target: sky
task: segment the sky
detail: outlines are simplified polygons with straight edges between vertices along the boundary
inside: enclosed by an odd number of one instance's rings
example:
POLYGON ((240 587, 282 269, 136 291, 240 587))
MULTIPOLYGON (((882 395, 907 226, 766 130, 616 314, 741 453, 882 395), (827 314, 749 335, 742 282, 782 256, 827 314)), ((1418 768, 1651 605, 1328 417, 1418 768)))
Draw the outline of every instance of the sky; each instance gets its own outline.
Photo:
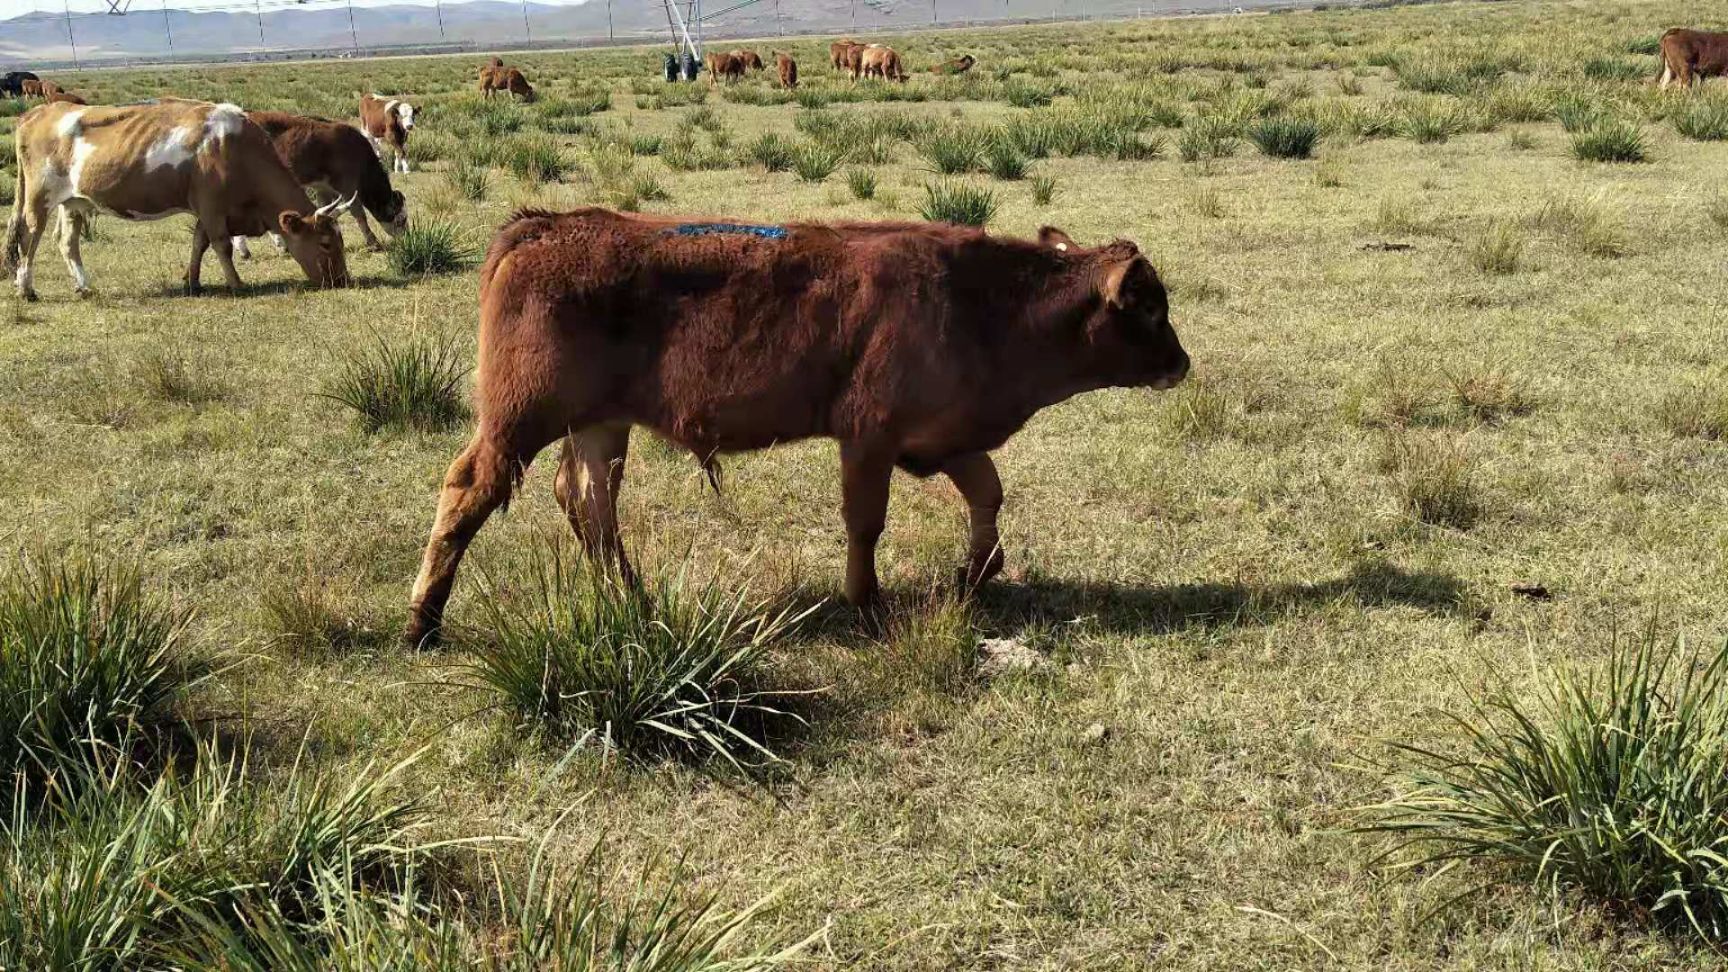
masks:
MULTIPOLYGON (((73 14, 106 12, 107 8, 106 0, 0 0, 0 20, 37 11, 60 13, 69 7, 73 14)), ((251 0, 166 0, 171 9, 195 10, 202 7, 217 7, 227 9, 238 7, 249 7, 251 0)), ((369 7, 399 5, 433 6, 437 0, 352 0, 354 7, 369 7)), ((131 0, 132 12, 160 11, 163 0, 131 0)), ((309 0, 308 7, 330 7, 343 5, 344 0, 309 0)), ((264 7, 279 6, 282 0, 265 0, 264 7)), ((441 0, 446 4, 458 3, 462 0, 441 0)), ((551 0, 551 2, 567 2, 567 0, 551 0)))

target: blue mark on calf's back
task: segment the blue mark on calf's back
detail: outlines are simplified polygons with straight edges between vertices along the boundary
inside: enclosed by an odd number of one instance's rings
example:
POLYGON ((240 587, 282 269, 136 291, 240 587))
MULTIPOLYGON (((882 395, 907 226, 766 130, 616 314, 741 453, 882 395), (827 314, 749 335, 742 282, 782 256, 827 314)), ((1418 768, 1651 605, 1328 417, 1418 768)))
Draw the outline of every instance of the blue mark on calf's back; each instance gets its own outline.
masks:
POLYGON ((681 225, 665 231, 669 234, 683 236, 695 236, 729 234, 751 235, 767 239, 784 239, 790 233, 785 227, 731 223, 691 223, 681 225))

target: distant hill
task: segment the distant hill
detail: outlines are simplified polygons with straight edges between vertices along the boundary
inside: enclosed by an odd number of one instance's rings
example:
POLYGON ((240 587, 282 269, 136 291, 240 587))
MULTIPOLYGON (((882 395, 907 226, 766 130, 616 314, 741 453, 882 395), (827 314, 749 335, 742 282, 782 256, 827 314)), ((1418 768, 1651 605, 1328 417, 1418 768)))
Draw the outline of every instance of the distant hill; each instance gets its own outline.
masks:
MULTIPOLYGON (((417 48, 513 48, 582 40, 604 40, 608 35, 607 0, 563 4, 527 3, 528 32, 524 32, 524 6, 505 0, 451 1, 442 5, 442 31, 433 7, 412 5, 354 8, 352 31, 347 7, 267 11, 262 15, 263 40, 260 44, 258 17, 251 13, 168 10, 166 30, 162 11, 140 8, 125 16, 82 15, 71 18, 78 58, 88 62, 243 57, 290 52, 339 56, 353 52, 356 37, 362 54, 417 48)), ((713 36, 757 36, 870 29, 1005 20, 1147 15, 1189 12, 1225 12, 1239 5, 1253 9, 1297 4, 1273 0, 1087 0, 934 0, 891 0, 764 0, 722 15, 707 28, 713 36)), ((29 67, 72 59, 65 18, 57 14, 35 13, 0 21, 0 67, 29 67)), ((658 40, 668 35, 665 11, 657 0, 612 0, 612 27, 619 41, 658 40)), ((706 0, 716 12, 737 0, 706 0)))

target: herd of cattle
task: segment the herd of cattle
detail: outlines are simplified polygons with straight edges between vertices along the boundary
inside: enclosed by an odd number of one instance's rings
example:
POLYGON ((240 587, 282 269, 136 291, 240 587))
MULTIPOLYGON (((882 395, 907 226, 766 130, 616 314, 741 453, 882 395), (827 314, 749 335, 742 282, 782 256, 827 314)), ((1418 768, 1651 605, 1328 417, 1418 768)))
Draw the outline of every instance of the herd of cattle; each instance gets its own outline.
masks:
MULTIPOLYGON (((989 454, 1047 405, 1102 386, 1168 388, 1184 379, 1190 362, 1170 322, 1167 291, 1147 259, 1128 241, 1085 248, 1050 226, 1035 241, 989 236, 981 230, 929 223, 788 223, 705 222, 586 209, 562 214, 524 210, 499 229, 481 269, 476 431, 448 472, 413 594, 408 638, 417 645, 436 641, 458 564, 477 530, 520 484, 524 469, 548 444, 564 442, 553 489, 584 549, 629 575, 615 510, 631 428, 639 424, 688 449, 716 477, 716 455, 815 437, 839 439, 847 552, 845 597, 859 606, 876 600, 875 548, 884 524, 891 471, 949 477, 969 507, 972 537, 961 584, 979 585, 1003 566, 996 524, 1003 490, 989 454)), ((79 293, 90 288, 78 248, 85 222, 98 209, 134 221, 190 212, 195 229, 185 287, 197 291, 203 254, 214 248, 229 286, 240 287, 233 260, 250 236, 271 234, 316 285, 341 286, 349 280, 338 218, 350 212, 369 246, 378 247, 367 214, 395 235, 406 229, 406 206, 385 168, 406 173, 415 110, 406 100, 362 95, 358 125, 170 97, 121 106, 92 106, 25 71, 0 78, 0 93, 45 99, 17 122, 17 190, 3 255, 22 296, 32 300, 34 254, 56 210, 61 251, 79 293)), ((1661 85, 1728 73, 1728 35, 1673 29, 1660 38, 1661 85)), ((903 59, 890 47, 841 40, 831 47, 831 66, 856 78, 907 79, 903 59)), ((481 91, 534 100, 524 73, 494 58, 480 70, 481 91)), ((711 82, 766 68, 754 51, 732 51, 708 57, 711 82)), ((797 65, 789 55, 773 52, 784 87, 797 85, 797 65)), ((935 73, 964 73, 976 62, 969 56, 935 65, 935 73)))

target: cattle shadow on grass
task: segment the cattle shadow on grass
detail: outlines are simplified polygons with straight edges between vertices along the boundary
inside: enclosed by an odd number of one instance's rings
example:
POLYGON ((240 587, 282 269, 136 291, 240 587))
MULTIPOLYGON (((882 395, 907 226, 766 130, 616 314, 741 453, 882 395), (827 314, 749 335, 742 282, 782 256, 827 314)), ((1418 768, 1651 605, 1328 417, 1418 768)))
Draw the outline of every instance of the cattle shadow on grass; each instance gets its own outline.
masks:
POLYGON ((1466 589, 1456 577, 1435 572, 1406 570, 1387 561, 1358 562, 1347 574, 1329 580, 1264 585, 1218 582, 1201 582, 1162 587, 1142 587, 1041 577, 1018 583, 996 582, 975 593, 975 606, 981 616, 998 628, 1011 629, 1039 622, 1065 622, 1079 618, 1114 634, 1157 634, 1265 625, 1308 610, 1341 603, 1364 607, 1406 606, 1431 614, 1465 617, 1474 614, 1466 589))
MULTIPOLYGON (((243 281, 240 289, 234 291, 221 281, 219 272, 215 281, 206 280, 197 294, 187 294, 181 282, 163 282, 146 296, 174 299, 241 298, 316 293, 329 288, 321 288, 304 279, 291 279, 254 283, 243 281)), ((358 291, 406 289, 415 279, 390 277, 355 278, 346 287, 334 289, 358 291)))

